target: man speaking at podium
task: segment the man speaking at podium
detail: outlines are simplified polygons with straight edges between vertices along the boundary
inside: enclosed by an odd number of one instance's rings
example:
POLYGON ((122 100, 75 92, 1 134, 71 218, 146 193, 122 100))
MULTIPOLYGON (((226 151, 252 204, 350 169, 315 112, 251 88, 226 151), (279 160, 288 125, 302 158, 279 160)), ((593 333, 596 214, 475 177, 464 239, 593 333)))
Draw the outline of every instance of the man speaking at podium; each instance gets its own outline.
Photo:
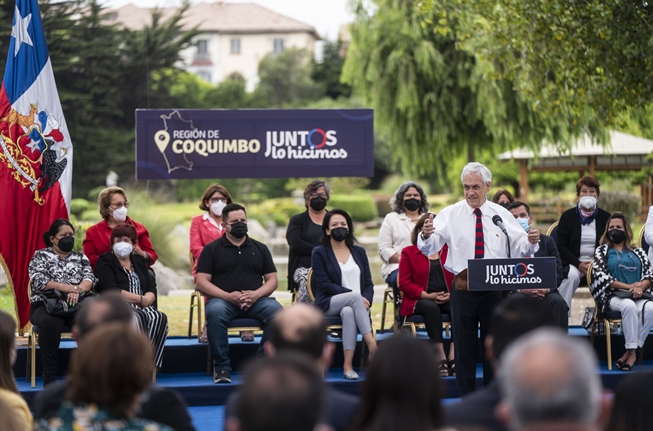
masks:
POLYGON ((491 381, 493 374, 491 366, 485 359, 484 342, 493 310, 502 300, 502 291, 467 291, 467 268, 469 259, 495 259, 531 255, 538 251, 540 235, 539 231, 532 229, 526 232, 507 209, 486 199, 491 186, 492 175, 487 167, 477 162, 471 162, 464 167, 461 176, 465 200, 445 208, 434 218, 426 219, 422 232, 418 237, 417 245, 424 255, 428 256, 440 251, 446 243, 450 249, 444 267, 455 275, 454 286, 451 290, 452 327, 455 350, 456 377, 461 397, 475 389, 476 358, 479 321, 480 327, 484 385, 491 381), (506 235, 511 242, 508 250, 506 235))

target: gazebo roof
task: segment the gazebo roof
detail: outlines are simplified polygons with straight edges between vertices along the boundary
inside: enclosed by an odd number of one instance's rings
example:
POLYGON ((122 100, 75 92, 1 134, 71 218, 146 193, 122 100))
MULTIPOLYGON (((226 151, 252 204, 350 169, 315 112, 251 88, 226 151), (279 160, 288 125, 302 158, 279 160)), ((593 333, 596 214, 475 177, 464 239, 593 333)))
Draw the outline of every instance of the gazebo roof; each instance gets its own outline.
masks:
POLYGON ((537 154, 531 150, 523 148, 507 151, 496 156, 500 160, 531 160, 530 169, 534 171, 575 170, 588 167, 591 163, 589 158, 593 158, 596 170, 626 170, 639 169, 647 163, 645 159, 647 155, 653 152, 653 140, 638 137, 615 131, 611 131, 610 136, 610 141, 605 147, 592 142, 589 136, 583 136, 572 146, 571 150, 559 151, 554 145, 546 144, 542 146, 537 154))

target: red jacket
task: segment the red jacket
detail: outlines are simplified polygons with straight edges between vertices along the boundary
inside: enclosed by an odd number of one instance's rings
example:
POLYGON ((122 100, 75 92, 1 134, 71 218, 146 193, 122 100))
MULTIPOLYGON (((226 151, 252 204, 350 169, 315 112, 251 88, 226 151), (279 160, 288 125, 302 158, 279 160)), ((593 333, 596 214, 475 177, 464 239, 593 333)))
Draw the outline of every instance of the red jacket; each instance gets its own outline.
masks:
MULTIPOLYGON (((401 258, 399 264, 398 281, 400 289, 403 293, 403 298, 400 310, 401 316, 409 316, 413 314, 415 305, 420 296, 421 292, 427 290, 430 270, 430 263, 428 257, 423 254, 416 245, 411 245, 402 250, 401 258)), ((453 279, 453 274, 443 268, 449 250, 446 244, 440 252, 439 260, 442 266, 446 285, 449 290, 453 279)))
POLYGON ((221 237, 224 233, 224 229, 218 230, 214 224, 208 219, 204 219, 204 214, 192 217, 190 229, 190 251, 194 259, 193 274, 195 276, 197 262, 204 247, 209 243, 221 237))
MULTIPOLYGON (((83 249, 84 253, 88 258, 93 269, 95 269, 96 262, 101 254, 111 251, 110 238, 112 230, 107 221, 103 220, 87 229, 85 238, 83 242, 83 249)), ((150 266, 155 263, 158 257, 152 246, 147 229, 141 224, 127 217, 126 222, 132 225, 136 228, 137 236, 137 245, 145 252, 149 254, 150 258, 149 264, 150 266)))

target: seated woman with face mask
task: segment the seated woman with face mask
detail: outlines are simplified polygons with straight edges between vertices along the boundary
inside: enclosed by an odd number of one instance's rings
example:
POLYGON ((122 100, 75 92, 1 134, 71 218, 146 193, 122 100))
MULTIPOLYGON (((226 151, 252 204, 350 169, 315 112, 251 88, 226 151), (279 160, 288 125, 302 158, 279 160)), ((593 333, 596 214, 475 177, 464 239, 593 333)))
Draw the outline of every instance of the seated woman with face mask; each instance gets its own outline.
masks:
POLYGON ((600 312, 611 310, 621 312, 622 330, 624 335, 626 352, 615 364, 616 368, 625 371, 631 370, 636 360, 636 349, 642 347, 653 325, 653 296, 651 292, 651 283, 653 276, 651 265, 643 249, 632 246, 633 234, 628 218, 620 212, 615 212, 608 221, 608 225, 601 240, 601 246, 597 248, 593 259, 592 282, 590 288, 600 312))
POLYGON ((111 233, 110 242, 112 251, 102 254, 97 261, 95 272, 98 282, 95 291, 100 292, 114 289, 119 290, 121 294, 130 304, 136 317, 136 322, 140 330, 146 334, 152 344, 155 364, 159 369, 162 364, 163 349, 168 332, 168 325, 167 316, 153 307, 156 297, 156 288, 153 279, 149 276, 146 259, 133 251, 137 236, 136 230, 131 224, 122 223, 115 226, 111 233))

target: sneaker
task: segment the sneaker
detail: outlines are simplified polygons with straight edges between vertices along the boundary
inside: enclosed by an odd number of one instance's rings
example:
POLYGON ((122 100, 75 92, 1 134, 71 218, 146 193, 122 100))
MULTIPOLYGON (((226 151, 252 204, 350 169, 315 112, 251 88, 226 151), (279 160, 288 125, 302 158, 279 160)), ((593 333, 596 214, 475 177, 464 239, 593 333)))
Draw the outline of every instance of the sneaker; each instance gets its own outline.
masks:
POLYGON ((227 370, 222 370, 218 371, 214 371, 214 382, 215 384, 222 383, 231 383, 230 372, 227 370))

